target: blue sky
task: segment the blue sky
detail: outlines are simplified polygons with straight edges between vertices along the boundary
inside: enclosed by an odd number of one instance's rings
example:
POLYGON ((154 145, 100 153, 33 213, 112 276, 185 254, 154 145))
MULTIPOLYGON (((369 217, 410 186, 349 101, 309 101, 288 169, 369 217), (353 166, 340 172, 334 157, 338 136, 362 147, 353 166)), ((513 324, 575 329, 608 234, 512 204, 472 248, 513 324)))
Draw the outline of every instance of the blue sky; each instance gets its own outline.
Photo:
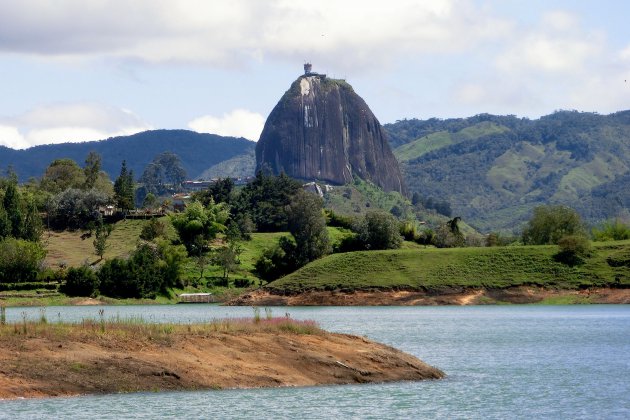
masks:
POLYGON ((627 29, 630 2, 622 1, 410 0, 372 1, 224 0, 97 0, 91 1, 65 0, 0 0, 0 144, 19 149, 39 144, 93 140, 158 128, 181 128, 257 139, 267 115, 301 70, 304 60, 312 61, 314 70, 347 80, 365 100, 383 124, 405 118, 464 117, 486 112, 536 118, 562 108, 607 113, 630 108, 630 33, 627 29))

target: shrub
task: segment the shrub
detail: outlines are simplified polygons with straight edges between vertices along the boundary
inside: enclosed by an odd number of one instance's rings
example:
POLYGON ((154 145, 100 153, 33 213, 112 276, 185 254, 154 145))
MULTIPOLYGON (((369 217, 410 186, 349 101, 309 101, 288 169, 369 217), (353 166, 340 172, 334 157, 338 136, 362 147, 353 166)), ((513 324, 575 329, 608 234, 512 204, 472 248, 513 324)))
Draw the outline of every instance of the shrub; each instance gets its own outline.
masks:
POLYGON ((415 223, 408 221, 405 222, 400 224, 400 233, 406 241, 415 241, 418 235, 416 229, 415 223))
POLYGON ((630 227, 618 219, 610 220, 603 222, 601 226, 593 229, 592 231, 594 240, 596 241, 625 240, 630 239, 630 227))
POLYGON ((558 205, 554 206, 540 206, 535 208, 532 216, 523 232, 522 236, 524 244, 531 245, 558 244, 561 238, 568 235, 583 235, 584 229, 580 217, 576 211, 568 207, 558 205))
POLYGON ((38 243, 14 238, 6 238, 0 242, 0 283, 8 283, 31 282, 36 280, 46 253, 42 246, 38 243))
POLYGON ((88 297, 96 295, 100 281, 94 270, 87 266, 83 266, 77 268, 73 267, 69 268, 66 275, 66 282, 60 287, 60 291, 69 296, 83 296, 88 297))
POLYGON ((100 284, 99 289, 102 294, 112 297, 121 298, 155 298, 158 293, 166 294, 169 287, 182 286, 179 277, 182 263, 185 257, 185 252, 182 246, 172 246, 163 241, 156 244, 143 243, 138 247, 129 260, 117 258, 105 262, 98 273, 100 284))
POLYGON ((166 226, 164 222, 156 218, 152 218, 143 227, 140 234, 140 238, 147 241, 152 241, 157 238, 166 236, 166 226))
POLYGON ((559 251, 554 257, 556 261, 564 263, 568 265, 577 265, 583 263, 583 259, 590 255, 591 248, 589 240, 583 235, 568 235, 563 237, 558 241, 559 251))
POLYGON ((294 260, 291 256, 295 254, 296 244, 289 238, 284 236, 279 239, 278 244, 270 248, 265 249, 255 264, 255 271, 257 276, 262 279, 268 281, 274 280, 292 272, 297 268, 294 260))
POLYGON ((400 234, 399 223, 395 217, 388 213, 376 211, 367 212, 363 218, 356 223, 353 229, 358 235, 358 239, 363 243, 365 249, 372 250, 395 249, 400 248, 403 239, 400 234))
POLYGON ((355 223, 355 218, 351 216, 337 214, 333 210, 327 209, 325 211, 326 221, 327 225, 333 227, 339 227, 348 229, 352 229, 352 228, 355 223))

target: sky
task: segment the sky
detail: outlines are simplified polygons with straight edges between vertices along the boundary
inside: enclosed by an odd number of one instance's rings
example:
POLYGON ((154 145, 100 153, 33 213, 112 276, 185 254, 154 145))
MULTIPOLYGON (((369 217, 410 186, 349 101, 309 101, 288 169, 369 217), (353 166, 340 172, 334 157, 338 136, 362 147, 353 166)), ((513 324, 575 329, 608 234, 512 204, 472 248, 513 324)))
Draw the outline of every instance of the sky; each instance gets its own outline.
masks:
POLYGON ((606 114, 630 108, 630 32, 627 28, 630 3, 624 0, 573 1, 511 0, 228 0, 0 0, 0 145, 21 149, 41 144, 97 140, 152 129, 185 129, 257 140, 269 113, 289 86, 303 71, 303 63, 309 60, 315 71, 348 81, 383 124, 411 118, 454 118, 486 113, 536 118, 564 108, 606 114))

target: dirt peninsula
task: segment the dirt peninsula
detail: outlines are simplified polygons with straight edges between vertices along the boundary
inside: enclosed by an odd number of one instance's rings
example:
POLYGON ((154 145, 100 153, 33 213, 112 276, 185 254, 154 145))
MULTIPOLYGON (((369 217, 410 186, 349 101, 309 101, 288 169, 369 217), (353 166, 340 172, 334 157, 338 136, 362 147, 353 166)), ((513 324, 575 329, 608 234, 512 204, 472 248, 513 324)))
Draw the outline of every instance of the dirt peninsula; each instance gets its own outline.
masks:
POLYGON ((176 326, 170 332, 166 327, 100 326, 96 324, 89 326, 24 325, 0 326, 0 399, 26 398, 147 391, 304 386, 434 379, 442 378, 444 373, 412 356, 390 347, 361 337, 326 332, 317 328, 314 332, 302 333, 270 327, 235 328, 231 326, 219 328, 176 326))

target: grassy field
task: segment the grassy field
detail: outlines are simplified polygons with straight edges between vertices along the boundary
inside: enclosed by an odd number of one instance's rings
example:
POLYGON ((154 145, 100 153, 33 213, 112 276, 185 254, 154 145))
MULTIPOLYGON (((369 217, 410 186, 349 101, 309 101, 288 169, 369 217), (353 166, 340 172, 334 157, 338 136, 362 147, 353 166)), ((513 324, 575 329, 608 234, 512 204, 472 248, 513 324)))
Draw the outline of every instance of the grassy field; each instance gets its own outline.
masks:
POLYGON ((455 287, 478 288, 501 288, 523 285, 533 285, 551 288, 566 289, 611 285, 630 286, 630 241, 595 244, 591 258, 587 259, 583 265, 572 267, 555 261, 553 257, 558 248, 554 246, 497 247, 493 248, 413 249, 335 254, 314 262, 291 274, 266 286, 276 291, 295 292, 309 290, 364 289, 376 288, 393 289, 398 288, 436 290, 455 287))
MULTIPOLYGON (((84 264, 96 264, 100 258, 95 254, 93 242, 95 237, 93 235, 84 239, 81 236, 86 232, 78 231, 64 231, 60 232, 46 231, 42 237, 47 253, 45 261, 50 267, 55 268, 61 265, 72 266, 80 266, 84 264)), ((115 224, 110 236, 107 241, 107 248, 103 259, 110 259, 116 257, 124 257, 132 253, 138 242, 140 233, 147 220, 134 219, 120 221, 115 224)))

